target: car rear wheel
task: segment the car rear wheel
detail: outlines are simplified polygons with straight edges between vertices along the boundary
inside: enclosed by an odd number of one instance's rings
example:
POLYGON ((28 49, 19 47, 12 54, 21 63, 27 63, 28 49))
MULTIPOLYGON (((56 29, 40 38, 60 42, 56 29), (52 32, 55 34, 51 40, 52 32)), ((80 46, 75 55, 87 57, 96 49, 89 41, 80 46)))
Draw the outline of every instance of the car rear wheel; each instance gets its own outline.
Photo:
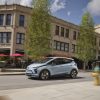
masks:
POLYGON ((70 77, 74 79, 75 77, 76 79, 78 72, 77 74, 77 70, 73 69, 70 74, 70 77))
POLYGON ((48 70, 43 70, 40 74, 40 79, 44 80, 48 80, 50 78, 50 74, 48 70))

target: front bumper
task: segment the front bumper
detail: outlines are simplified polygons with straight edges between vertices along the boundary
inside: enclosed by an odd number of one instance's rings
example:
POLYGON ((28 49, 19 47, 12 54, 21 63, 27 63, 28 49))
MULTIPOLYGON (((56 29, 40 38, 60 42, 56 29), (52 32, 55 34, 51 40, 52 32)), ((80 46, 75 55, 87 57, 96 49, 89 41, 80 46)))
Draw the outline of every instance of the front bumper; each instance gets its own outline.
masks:
POLYGON ((39 77, 39 75, 33 71, 31 70, 26 70, 26 76, 33 77, 39 77))

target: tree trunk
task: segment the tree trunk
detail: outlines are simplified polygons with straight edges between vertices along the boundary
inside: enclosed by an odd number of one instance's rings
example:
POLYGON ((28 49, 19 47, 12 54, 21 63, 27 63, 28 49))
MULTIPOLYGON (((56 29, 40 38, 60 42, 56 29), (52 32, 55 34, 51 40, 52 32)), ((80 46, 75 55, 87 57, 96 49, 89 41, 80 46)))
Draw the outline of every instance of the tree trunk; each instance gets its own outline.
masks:
POLYGON ((83 68, 83 70, 86 70, 87 63, 88 62, 84 61, 83 68))

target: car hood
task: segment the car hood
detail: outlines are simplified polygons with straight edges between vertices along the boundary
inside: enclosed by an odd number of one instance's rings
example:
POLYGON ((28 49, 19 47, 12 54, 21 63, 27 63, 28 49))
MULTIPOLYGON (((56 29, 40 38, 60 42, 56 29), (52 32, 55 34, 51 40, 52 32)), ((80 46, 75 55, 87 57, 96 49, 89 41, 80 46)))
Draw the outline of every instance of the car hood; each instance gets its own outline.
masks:
POLYGON ((46 64, 45 63, 41 64, 42 63, 33 63, 35 64, 31 64, 27 67, 30 68, 37 68, 42 66, 46 64))

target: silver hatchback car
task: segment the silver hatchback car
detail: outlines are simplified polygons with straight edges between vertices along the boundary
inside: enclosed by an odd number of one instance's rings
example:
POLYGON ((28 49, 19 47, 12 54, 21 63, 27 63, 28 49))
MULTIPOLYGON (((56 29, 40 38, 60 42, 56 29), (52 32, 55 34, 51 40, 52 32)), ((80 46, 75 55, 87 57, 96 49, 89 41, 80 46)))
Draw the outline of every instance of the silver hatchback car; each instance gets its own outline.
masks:
POLYGON ((30 78, 34 77, 35 79, 35 77, 39 78, 43 80, 47 80, 48 79, 52 76, 59 75, 64 75, 62 74, 67 75, 68 75, 72 78, 76 78, 78 73, 78 70, 77 65, 74 61, 73 59, 64 57, 50 57, 46 58, 36 63, 30 64, 32 65, 27 66, 26 73, 26 75, 30 78))

